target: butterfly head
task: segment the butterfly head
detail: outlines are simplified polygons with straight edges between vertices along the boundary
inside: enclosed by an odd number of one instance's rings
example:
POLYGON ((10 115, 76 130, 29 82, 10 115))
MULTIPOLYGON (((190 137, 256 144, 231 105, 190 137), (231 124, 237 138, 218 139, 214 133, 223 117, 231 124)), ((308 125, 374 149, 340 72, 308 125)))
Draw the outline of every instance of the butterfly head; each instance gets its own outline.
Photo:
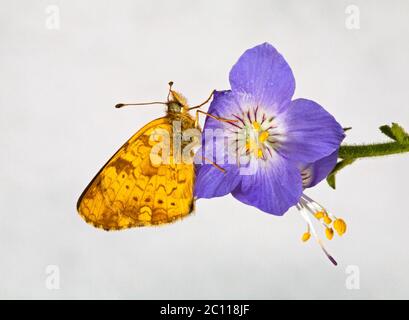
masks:
POLYGON ((173 90, 170 90, 170 96, 167 103, 168 108, 168 112, 176 113, 187 112, 189 108, 186 98, 181 94, 180 93, 173 90))

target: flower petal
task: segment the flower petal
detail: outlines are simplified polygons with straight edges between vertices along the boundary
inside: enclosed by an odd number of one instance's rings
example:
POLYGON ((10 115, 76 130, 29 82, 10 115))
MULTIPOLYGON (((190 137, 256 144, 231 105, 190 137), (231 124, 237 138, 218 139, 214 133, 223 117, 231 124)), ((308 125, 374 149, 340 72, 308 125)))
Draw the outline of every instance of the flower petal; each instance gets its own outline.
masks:
POLYGON ((319 105, 313 101, 305 99, 298 99, 292 101, 288 109, 277 117, 277 122, 282 126, 285 133, 284 139, 280 147, 279 152, 289 159, 303 163, 311 163, 329 155, 339 148, 340 144, 345 136, 343 129, 333 116, 319 105))
MULTIPOLYGON (((242 117, 244 112, 247 112, 248 108, 255 105, 253 97, 249 95, 242 93, 238 93, 228 90, 224 91, 215 91, 213 99, 208 110, 208 113, 223 118, 237 121, 236 116, 240 118, 242 117)), ((205 128, 231 128, 231 124, 224 122, 216 120, 210 117, 207 117, 205 123, 205 128)))
POLYGON ((196 165, 196 175, 195 188, 194 193, 196 198, 209 198, 220 197, 228 194, 234 189, 235 189, 240 182, 241 178, 237 166, 227 164, 222 166, 227 172, 222 172, 210 164, 203 164, 201 165, 196 165))
MULTIPOLYGON (((229 89, 224 91, 214 91, 213 99, 208 109, 208 113, 216 116, 224 118, 226 117, 231 118, 233 114, 242 113, 241 109, 236 97, 229 89)), ((206 117, 204 128, 223 128, 226 124, 220 121, 218 121, 210 117, 206 117)))
POLYGON ((252 175, 242 176, 242 183, 231 193, 235 198, 244 203, 255 207, 270 214, 281 216, 292 206, 298 203, 302 192, 302 187, 301 176, 299 170, 294 164, 290 163, 285 159, 277 155, 273 161, 268 163, 260 163, 256 174, 252 175))
POLYGON ((241 56, 230 72, 229 78, 232 90, 245 93, 250 94, 256 99, 256 104, 264 108, 270 108, 276 112, 283 110, 291 99, 295 89, 295 80, 291 69, 283 57, 274 47, 267 43, 264 43, 248 50, 241 56))
POLYGON ((229 141, 223 133, 221 136, 213 135, 218 129, 217 127, 216 130, 208 129, 207 133, 212 133, 208 136, 205 132, 202 136, 202 146, 195 155, 196 171, 195 189, 194 193, 197 198, 207 198, 220 197, 230 193, 241 182, 241 177, 239 174, 239 169, 237 165, 237 161, 234 153, 230 152, 228 146, 229 141), (212 164, 212 161, 225 170, 225 172, 223 172, 212 164))
POLYGON ((308 188, 312 187, 316 185, 324 179, 325 179, 335 166, 337 162, 338 156, 338 149, 330 155, 321 159, 302 168, 303 186, 304 188, 308 188))

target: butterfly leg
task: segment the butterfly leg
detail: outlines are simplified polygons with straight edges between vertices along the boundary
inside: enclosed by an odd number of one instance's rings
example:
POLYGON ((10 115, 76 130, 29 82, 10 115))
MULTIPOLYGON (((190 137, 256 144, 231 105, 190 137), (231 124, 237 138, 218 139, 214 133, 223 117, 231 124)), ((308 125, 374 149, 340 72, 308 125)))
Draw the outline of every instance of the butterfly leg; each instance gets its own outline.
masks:
POLYGON ((201 158, 206 162, 204 163, 208 162, 212 165, 217 169, 224 173, 226 173, 226 170, 221 167, 211 160, 203 156, 201 158))
MULTIPOLYGON (((233 120, 227 119, 213 115, 209 113, 205 112, 201 110, 197 110, 196 112, 195 123, 195 127, 198 128, 199 113, 200 114, 204 114, 218 121, 226 122, 231 123, 237 122, 239 120, 233 120)), ((201 158, 212 165, 217 169, 224 173, 227 171, 221 167, 211 160, 203 156, 201 158)), ((209 99, 207 100, 210 100, 210 96, 209 99)))
POLYGON ((196 106, 192 107, 191 106, 188 110, 196 109, 201 107, 209 102, 213 96, 215 92, 215 90, 213 90, 208 98, 202 103, 196 106))
POLYGON ((214 119, 218 121, 225 122, 232 124, 234 124, 239 121, 237 120, 233 120, 220 117, 213 115, 209 113, 205 112, 201 110, 197 110, 196 112, 195 123, 195 127, 198 127, 199 119, 199 114, 205 114, 205 115, 214 119))

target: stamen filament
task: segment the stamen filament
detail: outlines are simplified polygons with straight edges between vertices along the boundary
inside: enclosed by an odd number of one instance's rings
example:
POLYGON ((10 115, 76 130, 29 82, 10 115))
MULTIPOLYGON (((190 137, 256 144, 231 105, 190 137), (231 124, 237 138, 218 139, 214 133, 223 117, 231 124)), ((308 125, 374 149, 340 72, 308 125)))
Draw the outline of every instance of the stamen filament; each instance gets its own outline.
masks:
POLYGON ((299 204, 296 206, 299 211, 301 215, 307 223, 311 231, 311 232, 316 239, 319 245, 324 253, 331 262, 332 263, 336 266, 337 264, 336 260, 329 253, 325 248, 323 243, 322 241, 317 234, 308 213, 313 214, 308 206, 308 202, 307 202, 302 198, 301 197, 299 204))

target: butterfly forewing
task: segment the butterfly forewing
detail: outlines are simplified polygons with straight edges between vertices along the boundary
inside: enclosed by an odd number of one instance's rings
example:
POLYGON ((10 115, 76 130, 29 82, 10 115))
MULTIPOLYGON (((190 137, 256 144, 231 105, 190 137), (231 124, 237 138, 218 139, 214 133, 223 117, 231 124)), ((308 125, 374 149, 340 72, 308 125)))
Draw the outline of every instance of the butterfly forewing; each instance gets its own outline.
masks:
POLYGON ((172 138, 172 124, 168 116, 150 122, 126 142, 98 173, 85 190, 78 201, 77 208, 81 216, 89 223, 107 230, 113 230, 141 226, 159 225, 172 222, 187 215, 193 210, 194 165, 185 163, 174 163, 171 158, 169 162, 159 164, 151 161, 150 153, 154 144, 150 138, 155 131, 159 129, 167 131, 172 138))

